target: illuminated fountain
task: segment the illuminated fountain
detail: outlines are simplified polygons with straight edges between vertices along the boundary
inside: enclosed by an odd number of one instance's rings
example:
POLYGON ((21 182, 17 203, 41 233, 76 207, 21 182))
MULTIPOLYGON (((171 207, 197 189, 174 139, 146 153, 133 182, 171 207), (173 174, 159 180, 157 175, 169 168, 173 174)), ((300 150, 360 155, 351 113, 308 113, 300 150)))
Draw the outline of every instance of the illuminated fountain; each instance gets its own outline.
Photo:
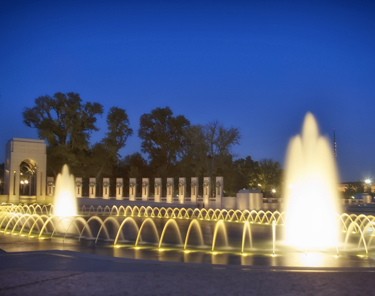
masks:
POLYGON ((286 244, 291 245, 303 250, 324 249, 337 246, 338 233, 337 220, 336 214, 339 213, 337 185, 338 181, 335 162, 332 151, 330 147, 328 139, 319 135, 319 131, 317 123, 314 117, 311 113, 307 113, 305 117, 301 135, 296 136, 290 141, 287 153, 286 166, 286 173, 284 193, 286 200, 286 209, 287 215, 285 231, 286 233, 286 244))
POLYGON ((77 216, 77 200, 75 194, 75 185, 74 176, 70 175, 68 166, 65 164, 62 169, 62 172, 58 175, 56 179, 56 183, 54 199, 54 215, 62 217, 73 216, 77 216))
MULTIPOLYGON (((116 206, 80 207, 80 216, 66 217, 59 217, 51 215, 51 210, 48 206, 32 205, 28 206, 14 205, 0 207, 0 231, 6 234, 33 237, 45 240, 64 242, 69 237, 69 244, 80 244, 93 243, 112 248, 115 256, 129 256, 124 254, 132 253, 129 258, 135 258, 148 259, 142 256, 150 251, 159 253, 156 258, 161 259, 164 255, 167 260, 176 260, 178 254, 183 254, 183 262, 207 262, 227 264, 230 257, 236 256, 241 258, 240 263, 246 265, 256 265, 260 260, 262 265, 297 266, 348 266, 353 261, 345 261, 346 254, 358 256, 362 258, 369 258, 369 251, 374 234, 375 216, 340 214, 338 220, 347 244, 349 238, 355 242, 355 247, 350 247, 349 254, 344 248, 340 248, 340 260, 334 250, 323 253, 290 252, 277 237, 284 228, 286 213, 257 211, 249 211, 210 209, 172 208, 116 206), (64 227, 60 227, 61 222, 66 222, 64 227), (168 255, 171 251, 174 255, 168 255)), ((361 263, 356 260, 356 266, 368 266, 366 261, 361 263)))
POLYGON ((24 206, 18 205, 0 207, 0 231, 6 234, 35 237, 42 239, 69 238, 81 242, 85 241, 102 244, 112 248, 115 256, 122 256, 125 251, 133 252, 132 258, 143 258, 138 252, 156 252, 159 260, 165 253, 183 254, 183 262, 207 262, 207 259, 194 261, 197 256, 209 256, 212 263, 228 264, 222 257, 241 256, 240 264, 255 265, 260 261, 262 265, 297 266, 370 266, 367 261, 353 263, 352 257, 362 256, 367 259, 371 257, 369 252, 375 233, 375 217, 371 215, 340 214, 336 187, 337 181, 336 165, 327 139, 319 135, 318 126, 312 114, 308 113, 305 118, 301 134, 290 141, 286 162, 286 174, 284 194, 286 201, 286 212, 213 209, 206 209, 123 206, 82 206, 77 213, 77 204, 74 187, 74 178, 69 173, 68 166, 64 166, 56 181, 54 208, 37 205, 24 206))

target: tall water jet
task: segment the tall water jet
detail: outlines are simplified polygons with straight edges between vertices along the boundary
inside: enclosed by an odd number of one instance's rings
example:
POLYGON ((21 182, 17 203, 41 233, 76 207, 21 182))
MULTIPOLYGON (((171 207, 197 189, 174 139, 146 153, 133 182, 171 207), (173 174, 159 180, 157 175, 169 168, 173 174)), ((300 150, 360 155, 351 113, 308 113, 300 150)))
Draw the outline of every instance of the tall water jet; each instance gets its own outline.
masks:
POLYGON ((56 185, 54 199, 54 216, 77 216, 77 200, 75 194, 75 185, 74 176, 69 173, 69 167, 65 164, 62 169, 62 171, 57 177, 56 181, 56 185))
POLYGON ((284 194, 286 201, 286 207, 287 217, 285 225, 285 232, 286 244, 291 245, 304 250, 319 249, 337 246, 337 237, 336 214, 339 208, 338 201, 337 181, 338 181, 336 166, 331 147, 327 138, 319 135, 318 125, 314 117, 311 113, 307 113, 304 120, 301 135, 298 135, 291 139, 288 148, 286 160, 286 170, 284 194))

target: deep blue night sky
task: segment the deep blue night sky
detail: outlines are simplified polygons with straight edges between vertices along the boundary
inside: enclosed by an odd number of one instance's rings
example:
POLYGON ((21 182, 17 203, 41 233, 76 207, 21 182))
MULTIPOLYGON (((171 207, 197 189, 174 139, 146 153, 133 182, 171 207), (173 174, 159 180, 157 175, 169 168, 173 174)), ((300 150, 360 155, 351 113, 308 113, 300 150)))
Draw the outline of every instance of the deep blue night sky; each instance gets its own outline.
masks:
MULTIPOLYGON (((33 106, 35 98, 42 95, 73 91, 79 93, 84 101, 100 102, 107 112, 111 106, 118 106, 127 110, 134 134, 121 151, 122 156, 140 151, 140 141, 137 136, 139 117, 157 107, 169 106, 176 115, 183 114, 194 124, 204 124, 217 119, 227 126, 239 127, 242 135, 241 144, 232 150, 239 157, 250 156, 254 159, 271 158, 283 163, 289 138, 300 132, 303 116, 310 110, 317 118, 322 133, 333 139, 333 128, 336 128, 339 173, 342 181, 357 181, 369 177, 375 180, 375 3, 370 1, 129 1, 81 1, 0 1, 0 114, 1 122, 0 145, 0 162, 4 162, 5 144, 12 137, 38 138, 36 132, 22 123, 22 108, 33 106)), ((106 131, 105 115, 97 122, 101 130, 92 134, 92 143, 100 140, 106 131)))

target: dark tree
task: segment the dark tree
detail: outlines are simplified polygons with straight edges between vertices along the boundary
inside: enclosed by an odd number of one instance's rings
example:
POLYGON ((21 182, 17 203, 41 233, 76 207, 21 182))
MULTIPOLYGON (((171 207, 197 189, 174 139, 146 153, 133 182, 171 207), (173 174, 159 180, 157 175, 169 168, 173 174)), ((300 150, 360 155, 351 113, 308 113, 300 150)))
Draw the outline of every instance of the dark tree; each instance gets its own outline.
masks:
POLYGON ((102 141, 109 150, 113 154, 117 157, 118 155, 118 151, 125 146, 126 141, 128 137, 132 135, 133 131, 129 126, 129 121, 128 116, 125 110, 117 107, 112 107, 109 112, 107 116, 107 121, 108 131, 105 138, 102 141))
POLYGON ((69 164, 72 168, 73 172, 80 167, 80 156, 88 151, 90 132, 99 130, 95 125, 97 119, 96 116, 103 113, 102 104, 89 102, 83 103, 78 93, 70 92, 66 94, 59 92, 52 97, 47 95, 39 97, 35 100, 35 106, 31 108, 26 108, 23 112, 24 123, 28 126, 37 129, 39 138, 46 140, 48 145, 47 155, 48 157, 48 166, 55 175, 61 170, 61 166, 65 163, 69 164))
POLYGON ((230 127, 232 128, 226 128, 217 121, 213 121, 204 126, 198 125, 190 127, 188 134, 188 141, 187 148, 185 153, 186 157, 190 157, 197 170, 205 172, 208 176, 212 177, 213 174, 217 174, 218 170, 222 170, 226 168, 228 164, 228 156, 232 157, 231 149, 234 145, 239 144, 240 134, 238 128, 230 127))
POLYGON ((79 94, 71 92, 65 94, 58 92, 52 97, 47 95, 39 97, 35 100, 35 106, 31 108, 26 108, 23 112, 24 123, 30 127, 37 128, 40 139, 45 139, 50 146, 64 145, 74 149, 88 149, 88 143, 91 131, 96 131, 99 129, 95 126, 96 120, 96 116, 103 113, 102 105, 98 103, 93 103, 87 102, 83 104, 79 94))
POLYGON ((259 182, 261 189, 265 196, 265 197, 273 195, 272 193, 272 189, 276 189, 277 195, 281 192, 282 173, 282 169, 279 162, 268 159, 263 159, 259 161, 259 172, 258 176, 259 182))
POLYGON ((247 188, 254 189, 258 189, 259 179, 258 175, 260 174, 259 167, 259 162, 255 161, 248 155, 245 159, 241 158, 234 161, 233 164, 235 172, 234 171, 235 177, 234 184, 236 192, 240 189, 247 188))
POLYGON ((113 175, 113 171, 119 161, 119 150, 124 147, 127 139, 134 132, 129 126, 129 121, 125 110, 117 107, 112 107, 108 113, 107 118, 107 125, 108 131, 102 141, 93 145, 89 152, 89 160, 88 158, 90 175, 100 179, 101 175, 109 177, 113 175))
POLYGON ((149 155, 149 159, 151 160, 151 166, 156 169, 162 167, 168 168, 172 165, 174 165, 181 155, 184 143, 187 128, 189 127, 190 123, 184 116, 180 115, 174 117, 173 113, 169 107, 157 108, 151 111, 151 113, 143 114, 140 119, 140 128, 137 135, 142 139, 141 150, 149 155))

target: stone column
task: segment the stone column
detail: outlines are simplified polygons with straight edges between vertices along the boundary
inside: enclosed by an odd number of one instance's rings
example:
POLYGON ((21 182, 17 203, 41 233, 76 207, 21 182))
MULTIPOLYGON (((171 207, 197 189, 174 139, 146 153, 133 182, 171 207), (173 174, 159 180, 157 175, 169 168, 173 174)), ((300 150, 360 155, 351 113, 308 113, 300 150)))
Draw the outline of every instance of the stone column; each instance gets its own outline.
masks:
POLYGON ((142 201, 147 201, 149 197, 149 178, 142 178, 142 201))
POLYGON ((123 178, 116 178, 116 200, 122 200, 123 198, 123 178))
POLYGON ((54 189, 55 185, 54 181, 54 177, 47 177, 47 195, 49 196, 53 196, 54 194, 54 189))
POLYGON ((137 186, 136 182, 136 178, 129 178, 129 200, 131 201, 135 201, 136 199, 136 186, 137 186))
POLYGON ((223 194, 224 182, 224 178, 222 176, 218 176, 217 178, 216 176, 216 184, 215 182, 216 190, 216 198, 215 207, 217 208, 221 208, 223 194))
POLYGON ((96 198, 96 178, 89 178, 89 198, 96 198))
POLYGON ((166 195, 167 203, 172 203, 173 201, 174 184, 174 178, 167 178, 166 189, 166 195))
POLYGON ((12 172, 11 170, 9 181, 10 179, 9 186, 9 202, 12 203, 18 204, 20 199, 19 196, 19 185, 20 183, 19 172, 16 171, 18 170, 13 170, 12 172))
POLYGON ((76 180, 75 184, 76 190, 75 189, 76 193, 76 196, 80 198, 81 196, 82 198, 82 178, 75 178, 75 182, 76 180))
POLYGON ((162 178, 155 178, 154 187, 154 201, 157 202, 161 202, 162 186, 162 178))
POLYGON ((180 204, 184 204, 185 203, 186 189, 186 178, 179 178, 179 196, 178 194, 179 202, 180 204))
POLYGON ((208 208, 209 204, 209 202, 211 194, 211 178, 209 177, 204 177, 203 182, 203 201, 204 207, 208 208))
POLYGON ((198 177, 192 177, 191 180, 191 203, 195 205, 196 203, 197 205, 198 190, 199 186, 198 177))
POLYGON ((109 199, 110 183, 110 179, 108 178, 103 178, 103 199, 109 199))

